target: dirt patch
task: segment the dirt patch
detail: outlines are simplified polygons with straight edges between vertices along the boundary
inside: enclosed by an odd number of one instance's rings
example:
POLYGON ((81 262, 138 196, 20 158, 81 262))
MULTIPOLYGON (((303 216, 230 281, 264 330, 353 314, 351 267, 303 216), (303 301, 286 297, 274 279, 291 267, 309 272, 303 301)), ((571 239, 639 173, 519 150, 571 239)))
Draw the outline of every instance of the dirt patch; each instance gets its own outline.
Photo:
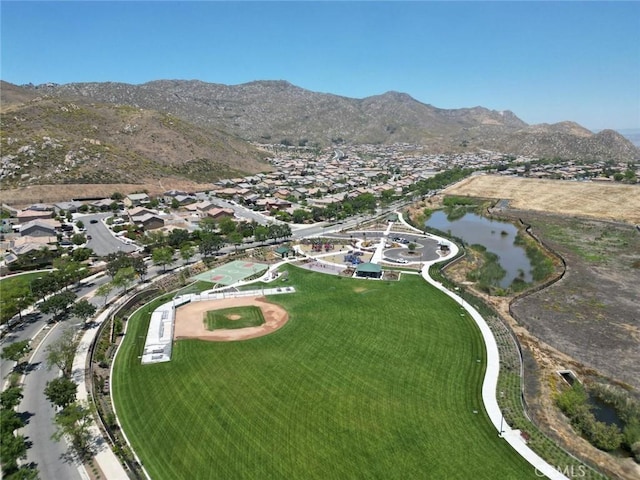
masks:
POLYGON ((225 315, 226 318, 230 320, 240 320, 238 319, 243 318, 239 315, 235 314, 228 314, 230 315, 225 315))
MULTIPOLYGON (((263 297, 243 297, 241 298, 230 298, 212 301, 191 302, 176 309, 176 315, 174 333, 174 340, 193 338, 211 341, 234 341, 260 337, 271 333, 282 327, 289 319, 288 313, 280 306, 270 303, 263 297), (257 306, 262 312, 265 322, 260 326, 235 329, 219 329, 212 331, 207 330, 202 319, 206 311, 236 307, 240 306, 257 306)), ((229 318, 233 317, 238 315, 230 315, 229 318)))
POLYGON ((582 182, 572 182, 556 180, 545 180, 489 175, 481 175, 468 178, 445 190, 444 194, 499 199, 508 199, 511 208, 579 216, 584 216, 640 224, 640 187, 636 185, 629 185, 614 183, 582 182))
POLYGON ((115 192, 126 194, 137 192, 147 191, 149 195, 159 195, 171 188, 191 192, 211 190, 211 184, 200 184, 177 178, 163 178, 163 181, 151 181, 139 184, 76 184, 54 185, 35 185, 21 188, 0 190, 0 202, 17 207, 22 207, 37 203, 52 203, 64 201, 68 201, 73 198, 94 198, 99 197, 108 198, 115 192))

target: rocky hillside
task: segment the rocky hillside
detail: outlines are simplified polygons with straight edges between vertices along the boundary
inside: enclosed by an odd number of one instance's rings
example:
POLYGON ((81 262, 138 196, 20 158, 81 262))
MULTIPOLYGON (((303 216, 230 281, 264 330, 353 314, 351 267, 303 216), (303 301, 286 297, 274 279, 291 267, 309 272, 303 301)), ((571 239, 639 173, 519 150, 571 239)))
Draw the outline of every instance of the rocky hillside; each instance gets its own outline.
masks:
POLYGON ((1 186, 5 188, 34 184, 79 183, 143 183, 166 177, 188 179, 202 183, 271 169, 263 160, 264 154, 246 142, 214 128, 199 128, 178 117, 152 110, 121 104, 98 103, 88 99, 71 100, 45 94, 41 89, 27 90, 2 83, 1 138, 2 156, 0 168, 1 186))
POLYGON ((219 128, 248 140, 268 143, 289 142, 294 145, 309 143, 328 145, 339 143, 384 143, 406 142, 426 145, 434 152, 473 151, 482 148, 506 153, 592 160, 616 160, 627 161, 640 159, 640 150, 622 136, 611 130, 595 134, 569 121, 551 125, 528 125, 510 111, 497 112, 480 107, 448 110, 421 103, 406 94, 393 92, 361 99, 356 99, 309 91, 283 81, 259 81, 233 86, 193 81, 161 80, 139 85, 112 83, 84 83, 33 87, 36 91, 62 97, 88 98, 96 101, 128 105, 165 112, 207 129, 219 128))

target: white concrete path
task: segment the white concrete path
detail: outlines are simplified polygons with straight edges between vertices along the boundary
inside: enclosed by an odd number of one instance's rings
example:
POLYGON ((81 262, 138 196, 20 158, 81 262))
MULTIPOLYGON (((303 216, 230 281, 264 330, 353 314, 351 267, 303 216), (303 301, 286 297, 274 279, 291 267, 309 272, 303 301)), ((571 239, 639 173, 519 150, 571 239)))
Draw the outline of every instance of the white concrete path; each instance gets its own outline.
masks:
MULTIPOLYGON (((84 401, 88 401, 89 397, 85 377, 87 358, 90 346, 94 339, 98 331, 98 326, 109 317, 113 308, 109 308, 101 313, 94 319, 95 325, 85 331, 84 335, 80 338, 76 354, 74 358, 72 370, 72 380, 78 384, 77 396, 77 400, 84 401)), ((129 478, 127 473, 103 436, 97 425, 93 424, 90 428, 90 432, 94 439, 97 452, 95 458, 106 479, 117 480, 129 478)))
POLYGON ((387 239, 394 222, 388 222, 388 224, 384 234, 382 236, 370 261, 370 263, 378 264, 382 261, 384 249, 386 245, 387 239))
MULTIPOLYGON (((426 281, 456 301, 466 310, 476 323, 480 330, 486 347, 487 365, 482 387, 482 398, 485 409, 492 423, 501 437, 507 442, 526 460, 534 467, 536 476, 545 476, 553 480, 567 480, 569 479, 553 466, 548 463, 530 448, 526 443, 519 430, 513 429, 505 422, 496 397, 499 372, 500 368, 499 353, 496 341, 487 323, 475 308, 455 293, 448 290, 440 283, 431 278, 428 273, 431 265, 455 257, 459 250, 455 244, 435 235, 428 235, 432 238, 450 245, 450 254, 445 257, 424 263, 421 274, 426 281)), ((403 218, 401 213, 397 212, 399 221, 420 233, 423 232, 408 224, 403 218)))

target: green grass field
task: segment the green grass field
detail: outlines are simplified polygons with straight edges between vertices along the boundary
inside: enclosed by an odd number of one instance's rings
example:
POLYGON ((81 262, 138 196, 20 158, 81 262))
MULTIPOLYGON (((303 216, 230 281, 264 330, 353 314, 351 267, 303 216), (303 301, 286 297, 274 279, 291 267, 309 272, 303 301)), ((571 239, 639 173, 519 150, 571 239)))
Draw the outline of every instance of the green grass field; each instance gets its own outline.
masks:
POLYGON ((265 321, 261 309, 254 306, 244 306, 210 311, 206 312, 204 320, 207 330, 212 331, 218 329, 233 329, 257 326, 263 325, 265 321))
POLYGON ((288 309, 291 320, 273 335, 231 343, 182 340, 175 344, 171 363, 141 366, 139 358, 152 305, 140 311, 130 322, 128 333, 116 361, 112 383, 117 411, 132 445, 153 479, 202 479, 518 479, 537 478, 532 467, 499 438, 483 410, 480 391, 485 362, 485 350, 477 328, 456 303, 426 284, 419 276, 405 275, 400 282, 353 280, 291 268, 287 285, 296 286, 297 294, 275 296, 270 299, 288 309))
POLYGON ((30 284, 34 279, 42 277, 47 272, 43 271, 37 271, 13 276, 0 280, 0 322, 3 323, 9 320, 14 315, 18 313, 18 308, 16 300, 26 288, 27 292, 30 284))

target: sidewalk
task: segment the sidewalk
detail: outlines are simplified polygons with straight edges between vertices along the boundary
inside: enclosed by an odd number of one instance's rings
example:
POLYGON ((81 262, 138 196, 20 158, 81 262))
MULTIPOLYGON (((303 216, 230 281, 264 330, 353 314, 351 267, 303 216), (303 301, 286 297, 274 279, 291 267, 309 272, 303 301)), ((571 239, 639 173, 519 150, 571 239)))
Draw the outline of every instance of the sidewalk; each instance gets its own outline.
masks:
MULTIPOLYGON (((82 401, 87 401, 89 397, 85 378, 87 359, 90 346, 98 332, 98 326, 110 316, 111 307, 99 314, 94 320, 95 325, 88 329, 81 338, 78 345, 74 359, 72 369, 72 380, 78 384, 77 400, 82 401)), ((120 461, 113 452, 109 444, 103 436, 97 425, 93 424, 90 428, 90 432, 94 439, 96 451, 95 458, 106 479, 115 480, 123 480, 129 478, 125 470, 120 461)))

